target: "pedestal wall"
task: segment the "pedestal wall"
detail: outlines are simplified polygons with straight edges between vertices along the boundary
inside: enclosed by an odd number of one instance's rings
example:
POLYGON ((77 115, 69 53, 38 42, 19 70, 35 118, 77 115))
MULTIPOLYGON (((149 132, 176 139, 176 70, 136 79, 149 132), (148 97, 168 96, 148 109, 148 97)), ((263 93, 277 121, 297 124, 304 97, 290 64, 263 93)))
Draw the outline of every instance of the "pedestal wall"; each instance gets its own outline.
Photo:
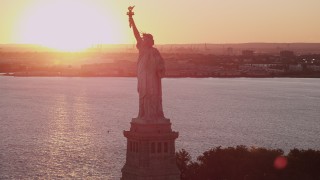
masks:
POLYGON ((175 139, 178 138, 178 132, 172 131, 171 126, 170 120, 166 120, 156 123, 152 123, 140 121, 134 118, 131 123, 131 127, 129 131, 124 131, 124 135, 127 139, 127 147, 126 162, 122 170, 122 180, 176 180, 180 179, 180 173, 178 169, 176 164, 175 153, 175 139))

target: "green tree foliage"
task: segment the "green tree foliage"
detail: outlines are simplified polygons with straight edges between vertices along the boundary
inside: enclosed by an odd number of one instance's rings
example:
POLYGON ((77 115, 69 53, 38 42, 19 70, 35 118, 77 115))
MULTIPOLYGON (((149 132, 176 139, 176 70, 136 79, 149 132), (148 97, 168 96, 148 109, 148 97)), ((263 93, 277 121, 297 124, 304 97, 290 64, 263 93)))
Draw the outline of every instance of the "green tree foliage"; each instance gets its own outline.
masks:
POLYGON ((181 172, 181 180, 280 180, 284 179, 301 180, 320 180, 320 151, 310 150, 304 150, 292 149, 288 155, 284 155, 283 149, 275 149, 257 148, 253 147, 249 148, 245 146, 238 146, 236 147, 231 147, 225 148, 217 147, 205 152, 197 158, 197 161, 193 162, 189 153, 183 149, 176 153, 177 161, 178 166, 181 172))

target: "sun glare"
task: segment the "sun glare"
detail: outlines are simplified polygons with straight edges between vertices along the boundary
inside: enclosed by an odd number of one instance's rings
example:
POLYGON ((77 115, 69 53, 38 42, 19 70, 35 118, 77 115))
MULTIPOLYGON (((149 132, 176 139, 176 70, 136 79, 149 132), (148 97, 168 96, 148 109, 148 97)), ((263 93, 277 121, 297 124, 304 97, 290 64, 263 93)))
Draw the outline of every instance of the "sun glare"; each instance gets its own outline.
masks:
POLYGON ((89 1, 77 0, 78 1, 64 0, 48 0, 44 1, 40 1, 32 6, 23 16, 18 29, 17 36, 21 42, 34 44, 38 44, 61 51, 79 51, 84 50, 96 44, 105 43, 116 43, 121 39, 121 35, 117 21, 110 12, 107 12, 89 1))

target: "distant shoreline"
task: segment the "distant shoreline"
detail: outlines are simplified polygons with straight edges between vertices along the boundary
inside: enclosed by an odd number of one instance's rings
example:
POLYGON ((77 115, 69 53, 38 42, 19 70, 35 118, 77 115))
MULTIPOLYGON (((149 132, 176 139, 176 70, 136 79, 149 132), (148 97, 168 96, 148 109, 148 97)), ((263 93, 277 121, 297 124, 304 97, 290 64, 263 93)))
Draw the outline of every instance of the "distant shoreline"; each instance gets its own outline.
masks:
MULTIPOLYGON (((320 78, 320 74, 316 74, 312 75, 292 75, 274 76, 167 76, 163 78, 320 78)), ((88 78, 106 77, 111 78, 136 78, 136 76, 90 76, 72 75, 30 75, 17 75, 4 73, 0 73, 0 76, 22 77, 72 77, 77 78, 75 77, 88 78)))

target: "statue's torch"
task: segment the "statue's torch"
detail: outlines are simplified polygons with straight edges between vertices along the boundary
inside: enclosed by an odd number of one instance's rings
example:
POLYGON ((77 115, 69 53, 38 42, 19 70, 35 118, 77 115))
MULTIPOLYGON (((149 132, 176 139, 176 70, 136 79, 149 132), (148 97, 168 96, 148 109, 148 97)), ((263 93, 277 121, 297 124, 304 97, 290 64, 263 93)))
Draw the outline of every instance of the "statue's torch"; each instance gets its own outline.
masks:
MULTIPOLYGON (((129 6, 128 8, 129 12, 127 12, 127 14, 129 17, 130 20, 134 14, 134 12, 132 11, 135 6, 129 6)), ((130 29, 132 25, 131 22, 132 21, 129 21, 129 25, 130 29)))

